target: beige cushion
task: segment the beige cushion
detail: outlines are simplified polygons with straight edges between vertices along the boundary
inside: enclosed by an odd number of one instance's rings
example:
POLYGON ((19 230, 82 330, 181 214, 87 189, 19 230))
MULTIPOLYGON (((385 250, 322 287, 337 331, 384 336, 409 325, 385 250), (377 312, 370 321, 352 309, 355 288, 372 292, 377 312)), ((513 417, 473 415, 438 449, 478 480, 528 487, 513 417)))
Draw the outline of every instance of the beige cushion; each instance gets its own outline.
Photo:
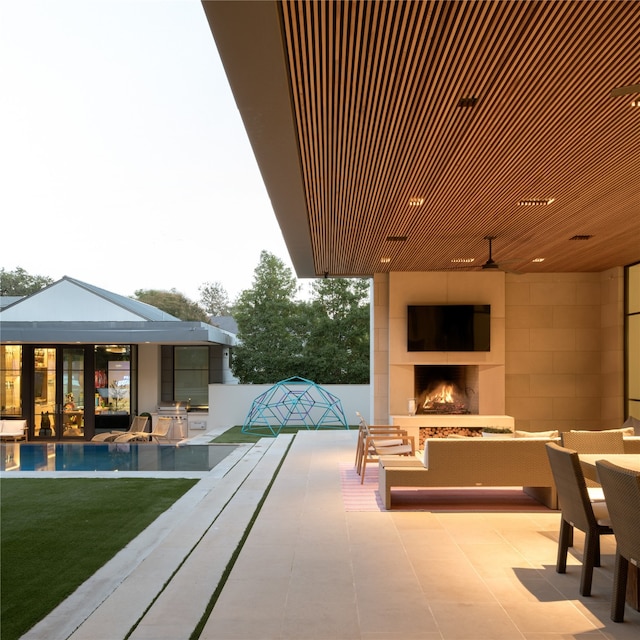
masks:
POLYGON ((571 430, 572 432, 581 433, 592 433, 596 432, 603 433, 609 433, 622 432, 623 436, 635 436, 635 431, 633 426, 629 426, 631 427, 627 427, 612 429, 594 431, 588 430, 571 430))
POLYGON ((599 525, 606 526, 611 526, 611 521, 609 515, 607 506, 605 502, 593 502, 592 505, 594 515, 599 525))
POLYGON ((629 416, 622 426, 623 429, 631 428, 635 431, 632 435, 640 436, 640 420, 632 416, 629 416))
POLYGON ((517 438, 559 438, 559 430, 539 431, 531 431, 515 430, 513 435, 517 438))
POLYGON ((24 436, 26 425, 27 420, 20 420, 4 419, 0 421, 0 435, 11 437, 24 436))
POLYGON ((589 487, 588 485, 587 490, 591 502, 604 502, 605 498, 604 493, 600 486, 589 487))

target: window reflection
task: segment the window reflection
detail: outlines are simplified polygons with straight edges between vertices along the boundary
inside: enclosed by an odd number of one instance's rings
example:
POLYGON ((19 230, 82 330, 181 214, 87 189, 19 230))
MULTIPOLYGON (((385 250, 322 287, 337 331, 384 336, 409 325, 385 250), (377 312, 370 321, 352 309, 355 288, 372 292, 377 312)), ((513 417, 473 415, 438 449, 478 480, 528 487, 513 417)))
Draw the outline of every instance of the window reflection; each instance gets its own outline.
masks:
POLYGON ((95 408, 96 414, 129 414, 131 409, 131 350, 129 345, 107 345, 95 347, 95 408))
POLYGON ((2 345, 0 348, 0 415, 5 416, 22 416, 21 387, 22 347, 18 345, 2 345))

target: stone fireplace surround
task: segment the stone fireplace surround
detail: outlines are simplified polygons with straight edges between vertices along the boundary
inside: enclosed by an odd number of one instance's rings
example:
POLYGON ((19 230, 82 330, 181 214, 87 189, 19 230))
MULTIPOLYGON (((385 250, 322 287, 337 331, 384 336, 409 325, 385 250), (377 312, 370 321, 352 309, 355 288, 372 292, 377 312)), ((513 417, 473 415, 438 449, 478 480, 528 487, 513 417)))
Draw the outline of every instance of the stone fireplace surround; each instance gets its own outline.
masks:
POLYGON ((371 422, 388 425, 393 415, 407 415, 407 399, 414 396, 413 365, 418 364, 476 364, 479 371, 479 415, 502 415, 508 412, 517 417, 518 428, 529 430, 614 428, 624 422, 624 357, 624 268, 616 267, 600 273, 506 275, 501 272, 401 272, 375 273, 372 285, 371 422), (492 349, 490 353, 480 354, 433 354, 408 353, 406 349, 406 306, 410 304, 463 304, 472 302, 492 304, 492 349))
MULTIPOLYGON (((391 272, 389 276, 387 292, 388 300, 386 310, 388 317, 388 409, 386 421, 391 416, 409 415, 408 401, 416 396, 415 381, 416 367, 462 366, 473 371, 473 380, 470 386, 474 388, 472 413, 479 415, 505 415, 505 286, 504 273, 439 273, 417 272, 403 273, 391 272), (407 306, 413 304, 491 304, 491 351, 485 352, 409 352, 407 348, 407 306)), ((385 305, 375 304, 375 314, 384 313, 385 305)), ((383 343, 378 341, 375 347, 384 347, 383 343)), ((378 351, 375 362, 380 361, 378 351)))

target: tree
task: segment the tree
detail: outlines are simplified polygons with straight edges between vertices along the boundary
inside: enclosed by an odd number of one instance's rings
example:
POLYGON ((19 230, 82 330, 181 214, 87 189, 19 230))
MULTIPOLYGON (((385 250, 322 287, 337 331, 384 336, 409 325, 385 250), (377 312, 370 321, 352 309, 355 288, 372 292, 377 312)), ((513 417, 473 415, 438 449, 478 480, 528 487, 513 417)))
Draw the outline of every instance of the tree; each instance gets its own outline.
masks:
POLYGON ((262 251, 258 265, 254 271, 253 288, 242 291, 233 309, 233 315, 238 325, 238 336, 240 344, 235 348, 231 364, 233 373, 242 383, 273 383, 299 374, 302 355, 304 333, 300 307, 294 300, 297 289, 297 282, 290 269, 277 257, 266 251, 262 251))
POLYGON ((296 301, 297 281, 281 260, 264 250, 256 269, 252 288, 241 293, 231 313, 238 324, 239 345, 235 347, 231 365, 234 375, 243 383, 273 383, 295 376, 306 378, 319 384, 338 383, 369 383, 369 282, 365 279, 322 279, 313 283, 311 301, 296 301))
POLYGON ((193 321, 208 322, 208 317, 206 313, 197 303, 190 300, 173 288, 169 291, 163 290, 141 290, 134 291, 134 298, 140 301, 156 307, 184 321, 193 321))
POLYGON ((307 367, 307 377, 320 384, 365 384, 369 383, 369 361, 370 327, 369 282, 365 279, 333 278, 316 280, 312 286, 312 300, 309 306, 308 335, 303 357, 307 367))
POLYGON ((199 290, 201 296, 200 303, 203 309, 212 316, 225 316, 230 315, 230 306, 227 292, 220 282, 216 281, 214 282, 207 282, 202 285, 199 290))
POLYGON ((0 295, 11 296, 26 296, 37 292, 55 281, 47 276, 32 275, 28 274, 23 268, 18 267, 13 271, 6 271, 3 267, 0 271, 0 295))

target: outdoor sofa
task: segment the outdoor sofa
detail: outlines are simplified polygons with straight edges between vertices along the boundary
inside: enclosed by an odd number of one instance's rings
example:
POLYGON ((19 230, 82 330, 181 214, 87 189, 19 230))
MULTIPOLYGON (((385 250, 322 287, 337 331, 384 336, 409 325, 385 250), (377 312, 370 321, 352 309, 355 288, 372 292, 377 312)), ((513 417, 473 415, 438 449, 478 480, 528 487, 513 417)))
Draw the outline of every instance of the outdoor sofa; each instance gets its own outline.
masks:
POLYGON ((483 486, 492 487, 521 486, 530 495, 550 508, 557 509, 557 496, 545 446, 550 441, 559 442, 559 438, 486 438, 471 437, 467 438, 435 438, 426 440, 423 454, 406 460, 381 457, 379 463, 379 491, 386 509, 390 509, 392 502, 392 489, 403 487, 472 487, 483 486))
POLYGON ((11 440, 15 441, 25 439, 27 438, 27 421, 23 419, 0 419, 0 440, 11 440))
MULTIPOLYGON (((515 431, 522 437, 482 438, 476 437, 454 438, 431 438, 426 440, 424 450, 409 458, 379 458, 379 491, 386 509, 390 509, 392 502, 392 489, 406 487, 414 488, 449 487, 475 487, 479 486, 494 487, 521 486, 526 493, 550 508, 556 509, 558 504, 556 490, 545 447, 547 442, 560 443, 560 438, 555 436, 557 432, 546 432, 553 435, 537 437, 530 432, 515 431)), ((640 436, 624 436, 624 453, 640 453, 640 436)))

